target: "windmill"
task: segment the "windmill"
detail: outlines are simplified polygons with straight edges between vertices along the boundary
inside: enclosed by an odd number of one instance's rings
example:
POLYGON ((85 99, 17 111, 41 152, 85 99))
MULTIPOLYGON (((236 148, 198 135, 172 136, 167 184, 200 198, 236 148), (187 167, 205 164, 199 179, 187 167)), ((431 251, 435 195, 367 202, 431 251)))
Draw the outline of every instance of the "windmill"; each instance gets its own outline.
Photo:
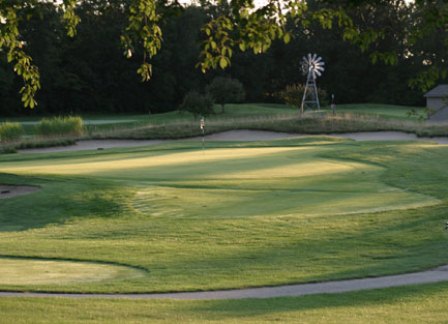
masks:
POLYGON ((303 95, 301 107, 301 113, 303 114, 304 110, 308 108, 312 108, 313 109, 317 107, 317 110, 320 110, 320 106, 317 89, 316 82, 316 78, 322 75, 324 68, 325 63, 323 62, 321 57, 317 56, 317 54, 309 54, 303 57, 302 62, 302 70, 305 76, 307 74, 307 79, 303 95))

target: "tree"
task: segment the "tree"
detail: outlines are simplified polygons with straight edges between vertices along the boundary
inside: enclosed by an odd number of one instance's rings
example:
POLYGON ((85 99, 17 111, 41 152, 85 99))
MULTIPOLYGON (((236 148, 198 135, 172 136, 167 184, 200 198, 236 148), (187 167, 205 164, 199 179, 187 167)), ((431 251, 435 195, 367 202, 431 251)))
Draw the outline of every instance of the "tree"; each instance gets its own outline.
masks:
POLYGON ((244 87, 238 80, 225 77, 216 77, 206 88, 206 92, 214 98, 215 102, 221 105, 221 113, 225 113, 225 103, 234 103, 243 101, 245 97, 244 87))
POLYGON ((190 91, 185 97, 180 107, 180 111, 187 111, 193 113, 194 117, 201 116, 207 116, 213 113, 213 108, 214 102, 212 97, 208 94, 204 95, 201 94, 196 91, 190 91))
MULTIPOLYGON (((229 67, 234 51, 251 51, 256 54, 265 53, 277 40, 288 44, 293 37, 288 21, 307 29, 314 22, 326 30, 336 26, 341 29, 342 38, 355 44, 370 55, 371 61, 382 61, 388 64, 397 64, 400 53, 376 46, 392 34, 390 26, 373 26, 368 24, 375 10, 359 15, 356 9, 380 8, 387 5, 408 6, 412 12, 404 17, 410 23, 402 36, 409 50, 423 39, 435 34, 439 35, 439 44, 443 44, 442 49, 429 57, 423 57, 419 52, 410 53, 424 59, 417 63, 424 68, 413 80, 413 84, 422 88, 429 87, 441 78, 446 78, 448 74, 448 64, 443 55, 448 43, 448 2, 441 0, 417 0, 408 4, 401 0, 338 0, 334 1, 324 0, 272 0, 260 7, 254 7, 255 0, 229 0, 224 11, 216 10, 202 28, 204 41, 198 66, 203 72, 218 68, 225 69, 229 67)), ((137 72, 143 81, 149 80, 152 76, 154 58, 159 52, 162 46, 162 24, 172 18, 172 11, 181 9, 178 1, 160 0, 65 0, 50 2, 58 9, 65 24, 67 36, 74 37, 81 21, 76 8, 86 3, 99 3, 104 6, 119 4, 121 10, 128 18, 120 38, 124 55, 139 62, 137 72)), ((23 86, 20 91, 24 106, 32 108, 36 105, 35 95, 41 87, 39 70, 26 49, 28 40, 23 37, 22 28, 32 17, 40 16, 43 0, 9 0, 0 2, 0 50, 6 54, 8 62, 14 66, 15 73, 23 79, 23 86)), ((215 2, 211 0, 201 0, 201 5, 208 8, 213 8, 215 2)), ((219 6, 227 0, 218 0, 219 6)), ((101 9, 96 12, 101 15, 101 9)))

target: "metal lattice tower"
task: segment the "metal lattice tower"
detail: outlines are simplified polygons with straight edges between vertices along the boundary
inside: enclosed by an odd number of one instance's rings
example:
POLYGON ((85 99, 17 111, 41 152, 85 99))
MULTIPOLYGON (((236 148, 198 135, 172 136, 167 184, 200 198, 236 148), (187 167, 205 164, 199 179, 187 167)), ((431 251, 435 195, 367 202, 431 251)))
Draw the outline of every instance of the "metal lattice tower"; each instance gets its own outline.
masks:
POLYGON ((303 95, 301 107, 301 113, 303 114, 304 110, 309 109, 315 109, 320 110, 320 105, 317 88, 316 81, 316 77, 321 76, 324 69, 325 64, 322 60, 322 58, 317 56, 317 54, 309 54, 303 57, 302 62, 302 70, 305 75, 307 75, 307 79, 303 95))

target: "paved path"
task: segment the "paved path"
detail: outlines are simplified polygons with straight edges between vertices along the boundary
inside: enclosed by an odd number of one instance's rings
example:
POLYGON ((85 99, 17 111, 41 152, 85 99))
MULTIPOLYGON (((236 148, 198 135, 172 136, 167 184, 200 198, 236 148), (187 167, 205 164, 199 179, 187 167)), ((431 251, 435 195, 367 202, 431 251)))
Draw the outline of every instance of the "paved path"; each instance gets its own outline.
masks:
POLYGON ((287 297, 320 294, 331 294, 363 290, 376 289, 418 284, 433 283, 448 281, 448 265, 431 270, 420 272, 371 278, 346 280, 304 284, 288 285, 272 287, 266 287, 242 289, 198 292, 165 293, 145 294, 79 294, 57 293, 31 293, 9 292, 0 292, 0 297, 41 297, 88 298, 132 299, 172 299, 195 300, 230 299, 261 298, 287 297))
MULTIPOLYGON (((46 153, 70 151, 92 150, 105 149, 117 147, 127 147, 148 146, 171 142, 186 141, 200 141, 203 137, 194 137, 194 138, 174 140, 83 140, 79 141, 74 145, 18 150, 22 153, 46 153)), ((401 132, 385 131, 383 132, 367 132, 353 133, 331 134, 322 134, 322 136, 329 136, 352 139, 358 141, 432 141, 441 144, 448 144, 448 137, 420 138, 413 134, 401 132)), ((305 136, 320 136, 318 135, 307 135, 265 131, 243 130, 235 130, 208 135, 206 137, 206 141, 250 141, 271 140, 289 138, 297 138, 305 136)))

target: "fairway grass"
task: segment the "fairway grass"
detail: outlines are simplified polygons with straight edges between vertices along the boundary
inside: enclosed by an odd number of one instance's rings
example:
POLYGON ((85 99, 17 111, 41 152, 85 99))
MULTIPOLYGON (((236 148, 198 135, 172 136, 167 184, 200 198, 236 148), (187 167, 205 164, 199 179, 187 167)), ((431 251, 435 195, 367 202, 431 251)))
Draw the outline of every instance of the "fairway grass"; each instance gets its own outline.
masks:
POLYGON ((443 162, 448 158, 448 146, 418 142, 362 143, 325 137, 304 138, 252 143, 209 143, 204 151, 196 141, 148 147, 48 154, 20 154, 0 157, 0 183, 39 185, 43 189, 27 196, 4 199, 0 205, 0 250, 7 256, 119 264, 146 270, 141 276, 102 278, 100 282, 86 280, 81 282, 66 281, 37 283, 0 281, 0 289, 13 290, 88 292, 155 292, 221 289, 355 278, 416 271, 448 263, 447 235, 444 229, 448 199, 448 173, 443 162))
POLYGON ((134 300, 43 298, 0 298, 0 312, 4 323, 167 323, 270 323, 274 322, 289 323, 440 323, 446 323, 446 311, 448 303, 448 282, 429 285, 413 286, 331 295, 321 295, 290 298, 227 300, 195 301, 163 300, 134 300))

